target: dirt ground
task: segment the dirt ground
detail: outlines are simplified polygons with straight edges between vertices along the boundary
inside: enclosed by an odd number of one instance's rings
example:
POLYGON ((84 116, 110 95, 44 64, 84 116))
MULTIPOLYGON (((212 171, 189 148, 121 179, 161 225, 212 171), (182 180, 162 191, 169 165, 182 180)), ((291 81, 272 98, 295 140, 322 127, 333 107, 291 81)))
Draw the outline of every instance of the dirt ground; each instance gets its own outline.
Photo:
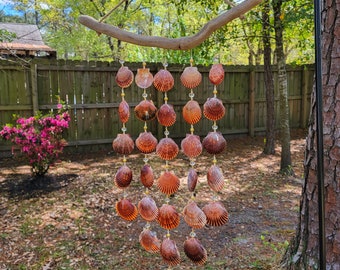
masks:
MULTIPOLYGON (((49 174, 43 179, 33 180, 30 176, 30 168, 16 157, 0 159, 0 269, 181 269, 279 269, 279 263, 286 246, 295 232, 302 184, 305 132, 300 130, 292 132, 291 148, 294 177, 279 174, 280 154, 280 147, 276 146, 276 154, 272 156, 262 155, 264 138, 260 136, 254 138, 244 137, 227 139, 228 145, 225 152, 217 156, 218 164, 222 169, 225 177, 224 191, 217 195, 229 213, 229 223, 219 227, 207 226, 194 232, 207 251, 208 259, 204 266, 195 266, 186 256, 183 251, 183 243, 191 231, 182 218, 179 227, 170 231, 171 239, 175 240, 181 256, 181 264, 170 268, 162 261, 161 255, 146 252, 139 243, 139 235, 146 223, 140 216, 132 222, 122 220, 116 213, 115 204, 123 195, 123 191, 115 187, 113 180, 116 171, 122 164, 122 157, 110 151, 62 155, 62 161, 49 170, 49 174)), ((181 188, 170 201, 180 213, 192 194, 186 189, 186 178, 189 167, 189 161, 182 153, 175 160, 169 162, 170 167, 181 180, 181 188)), ((206 182, 206 172, 212 163, 212 156, 204 152, 196 161, 196 167, 199 173, 199 182, 196 191, 196 202, 201 208, 213 198, 214 194, 206 182)), ((136 204, 144 195, 144 189, 138 179, 144 156, 136 152, 128 157, 127 164, 133 169, 134 178, 125 195, 136 204)), ((156 179, 164 170, 165 162, 152 153, 149 157, 156 179)), ((155 184, 150 191, 159 208, 165 201, 165 195, 161 194, 155 184)), ((151 226, 160 240, 167 234, 156 222, 152 222, 151 226)))

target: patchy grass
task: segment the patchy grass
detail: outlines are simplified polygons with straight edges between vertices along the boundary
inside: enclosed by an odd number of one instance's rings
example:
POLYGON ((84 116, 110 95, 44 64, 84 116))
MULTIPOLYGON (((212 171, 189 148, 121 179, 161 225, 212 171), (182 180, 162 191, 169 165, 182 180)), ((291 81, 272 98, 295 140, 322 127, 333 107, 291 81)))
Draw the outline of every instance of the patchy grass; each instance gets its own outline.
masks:
MULTIPOLYGON (((0 159, 0 254, 0 269, 164 269, 168 269, 158 254, 151 254, 143 250, 139 243, 138 237, 146 223, 140 217, 132 222, 126 222, 117 216, 114 208, 117 200, 123 197, 123 192, 114 186, 113 180, 116 170, 122 165, 122 157, 111 152, 65 155, 62 162, 50 170, 49 174, 46 178, 36 180, 29 178, 30 168, 16 159, 0 159)), ((208 262, 203 266, 195 267, 183 252, 183 243, 191 231, 182 218, 180 226, 170 232, 181 253, 181 264, 171 269, 278 269, 280 260, 289 240, 294 234, 297 217, 303 169, 304 135, 300 132, 293 135, 292 146, 293 169, 296 176, 292 177, 279 174, 280 147, 274 156, 262 155, 263 137, 228 139, 228 149, 222 154, 217 156, 218 164, 223 170, 226 184, 224 190, 218 196, 228 210, 230 218, 226 225, 219 227, 208 226, 195 232, 208 253, 208 262)), ((181 188, 170 201, 181 212, 191 195, 186 189, 186 176, 190 162, 181 154, 173 161, 169 162, 170 167, 181 179, 181 188)), ((196 201, 200 207, 204 206, 214 195, 207 185, 205 175, 212 162, 212 157, 205 153, 196 160, 196 167, 199 173, 196 201)), ((138 181, 139 171, 143 163, 143 155, 135 153, 127 159, 134 173, 134 182, 126 191, 126 196, 136 203, 144 196, 144 189, 138 181)), ((150 163, 157 178, 164 169, 164 162, 154 155, 150 155, 150 163)), ((165 201, 165 196, 159 193, 155 185, 150 193, 160 207, 165 201)), ((160 228, 157 223, 151 223, 152 228, 161 240, 167 232, 160 228)))

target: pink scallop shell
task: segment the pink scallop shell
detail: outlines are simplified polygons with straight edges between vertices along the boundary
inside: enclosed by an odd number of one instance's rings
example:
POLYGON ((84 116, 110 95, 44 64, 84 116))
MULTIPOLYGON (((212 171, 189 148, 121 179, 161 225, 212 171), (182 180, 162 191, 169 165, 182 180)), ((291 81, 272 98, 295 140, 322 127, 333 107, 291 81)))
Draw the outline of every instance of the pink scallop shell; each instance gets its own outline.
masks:
POLYGON ((143 230, 139 236, 139 241, 143 248, 147 251, 151 253, 155 253, 159 252, 161 243, 157 236, 155 232, 148 230, 143 230))
POLYGON ((172 75, 169 71, 165 69, 161 69, 155 74, 153 83, 155 87, 158 91, 165 92, 169 91, 174 85, 174 79, 172 75))
POLYGON ((166 104, 162 104, 162 106, 158 109, 157 114, 157 118, 159 123, 164 126, 168 127, 173 125, 176 121, 176 114, 172 105, 165 103, 166 104))
POLYGON ((202 116, 202 111, 197 101, 193 100, 189 100, 184 107, 183 106, 182 113, 183 117, 186 122, 193 125, 199 122, 202 116))
POLYGON ((147 188, 149 188, 153 185, 154 181, 154 176, 153 171, 150 165, 146 164, 142 167, 142 168, 140 172, 140 180, 143 185, 147 188))
POLYGON ((119 117, 122 123, 126 123, 128 120, 130 116, 130 108, 128 103, 124 100, 122 100, 119 105, 118 109, 119 117))
POLYGON ((209 169, 207 173, 207 181, 210 188, 216 192, 218 192, 222 190, 224 186, 224 178, 221 168, 216 165, 212 165, 209 169))
POLYGON ((138 214, 138 211, 136 206, 127 199, 125 198, 122 199, 116 203, 116 210, 118 215, 125 220, 130 221, 131 221, 137 218, 138 214))
POLYGON ((186 156, 190 158, 194 158, 199 156, 202 153, 203 147, 199 136, 192 134, 187 134, 185 138, 181 141, 181 149, 186 156))
POLYGON ((153 77, 152 73, 151 73, 149 68, 139 68, 138 70, 137 68, 137 73, 135 77, 135 82, 140 88, 145 89, 151 86, 153 82, 153 77))
POLYGON ((125 155, 131 154, 134 148, 134 143, 132 139, 129 134, 117 134, 117 137, 113 140, 112 145, 114 151, 120 154, 125 155))
POLYGON ((166 171, 162 173, 158 180, 157 185, 160 191, 165 194, 168 195, 174 194, 174 193, 178 191, 180 185, 180 181, 178 177, 172 172, 168 171, 166 171))
POLYGON ((221 202, 210 202, 209 204, 205 205, 202 209, 205 214, 207 218, 207 224, 213 226, 221 226, 227 223, 229 218, 228 215, 228 213, 224 206, 223 206, 221 202))
POLYGON ((179 151, 179 148, 177 144, 170 138, 162 138, 159 142, 156 148, 156 153, 161 159, 166 160, 170 160, 174 159, 177 155, 179 151))
POLYGON ((184 252, 186 255, 194 264, 199 265, 204 265, 207 260, 207 252, 205 248, 203 246, 198 239, 191 237, 192 238, 188 238, 184 243, 184 252))
POLYGON ((132 170, 126 165, 122 165, 117 171, 114 181, 115 185, 120 188, 125 188, 129 186, 132 180, 132 170))
POLYGON ((207 136, 202 140, 202 144, 205 150, 210 154, 219 154, 223 152, 226 147, 227 143, 225 139, 221 133, 219 132, 214 132, 216 131, 212 132, 209 132, 207 136))
POLYGON ((160 253, 163 259, 163 260, 167 265, 172 266, 178 265, 181 261, 180 256, 180 254, 176 245, 176 242, 168 238, 165 238, 162 242, 160 248, 160 253))
POLYGON ((146 154, 154 152, 156 148, 158 141, 153 135, 151 132, 141 132, 135 142, 136 146, 141 152, 146 154))
POLYGON ((213 64, 209 72, 209 79, 212 84, 217 85, 218 85, 223 81, 225 73, 223 68, 222 64, 213 64))
POLYGON ((121 87, 121 88, 125 88, 129 87, 132 83, 134 78, 134 74, 133 73, 128 67, 124 66, 123 66, 121 67, 120 67, 117 73, 115 78, 117 85, 121 87))
POLYGON ((191 89, 196 87, 200 84, 202 80, 202 76, 200 72, 198 71, 197 67, 195 67, 189 66, 191 67, 186 67, 180 77, 180 79, 183 85, 187 88, 191 89))
POLYGON ((208 98, 206 102, 204 103, 203 108, 203 113, 206 118, 212 121, 216 121, 221 119, 224 117, 225 113, 225 108, 222 101, 219 99, 215 97, 211 97, 213 98, 208 98))

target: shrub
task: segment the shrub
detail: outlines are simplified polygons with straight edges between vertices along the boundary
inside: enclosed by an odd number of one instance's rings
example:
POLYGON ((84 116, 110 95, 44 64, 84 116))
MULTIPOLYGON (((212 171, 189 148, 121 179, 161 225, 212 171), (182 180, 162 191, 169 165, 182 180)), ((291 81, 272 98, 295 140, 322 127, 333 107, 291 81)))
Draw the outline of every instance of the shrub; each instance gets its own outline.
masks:
POLYGON ((16 125, 6 124, 0 132, 0 135, 3 139, 8 140, 19 147, 21 151, 27 159, 31 167, 32 173, 35 176, 42 176, 46 174, 50 166, 53 165, 58 158, 59 154, 62 153, 64 146, 67 144, 65 139, 63 139, 63 131, 67 129, 69 126, 70 117, 67 111, 64 110, 62 104, 57 104, 58 111, 55 113, 52 112, 44 115, 40 112, 36 115, 28 118, 17 118, 16 125))

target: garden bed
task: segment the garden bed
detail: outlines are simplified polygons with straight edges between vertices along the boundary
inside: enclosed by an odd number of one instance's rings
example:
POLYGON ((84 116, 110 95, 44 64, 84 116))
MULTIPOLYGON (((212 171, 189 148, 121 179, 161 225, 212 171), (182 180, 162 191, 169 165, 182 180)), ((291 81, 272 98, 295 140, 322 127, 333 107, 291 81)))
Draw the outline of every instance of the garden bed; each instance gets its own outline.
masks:
MULTIPOLYGON (((127 222, 118 217, 115 210, 115 202, 124 194, 114 186, 113 180, 115 173, 122 163, 122 157, 110 151, 85 154, 67 154, 62 157, 62 161, 50 169, 46 177, 38 179, 30 178, 30 168, 17 158, 0 158, 0 269, 167 269, 160 256, 147 253, 139 244, 138 237, 146 223, 139 217, 135 221, 127 222)), ((262 155, 264 137, 253 138, 247 137, 228 139, 227 151, 217 156, 218 164, 223 170, 226 182, 225 188, 219 196, 229 213, 229 221, 226 225, 219 227, 208 226, 195 232, 208 253, 208 260, 206 264, 195 269, 277 269, 286 245, 294 234, 297 221, 303 174, 303 166, 305 135, 303 131, 294 131, 292 135, 291 147, 294 177, 279 174, 280 150, 279 146, 274 156, 262 155)), ((169 163, 172 169, 181 180, 181 187, 170 202, 181 211, 191 195, 186 188, 186 177, 190 162, 180 153, 177 158, 169 163)), ((196 160, 196 167, 199 173, 199 181, 196 198, 197 203, 201 207, 211 200, 213 193, 207 185, 205 175, 212 162, 212 157, 205 153, 196 160)), ((136 152, 128 157, 128 165, 134 170, 134 181, 127 190, 128 198, 137 203, 144 195, 144 189, 138 181, 139 170, 143 164, 143 155, 136 152)), ((183 243, 191 231, 182 218, 180 226, 171 231, 171 238, 175 240, 180 251, 182 263, 171 269, 191 269, 196 268, 183 252, 183 243)), ((150 163, 157 178, 164 169, 164 163, 155 155, 150 155, 150 163)), ((159 207, 165 200, 154 184, 151 194, 159 207)), ((158 238, 162 239, 166 233, 157 223, 152 223, 152 229, 156 231, 158 238)))

